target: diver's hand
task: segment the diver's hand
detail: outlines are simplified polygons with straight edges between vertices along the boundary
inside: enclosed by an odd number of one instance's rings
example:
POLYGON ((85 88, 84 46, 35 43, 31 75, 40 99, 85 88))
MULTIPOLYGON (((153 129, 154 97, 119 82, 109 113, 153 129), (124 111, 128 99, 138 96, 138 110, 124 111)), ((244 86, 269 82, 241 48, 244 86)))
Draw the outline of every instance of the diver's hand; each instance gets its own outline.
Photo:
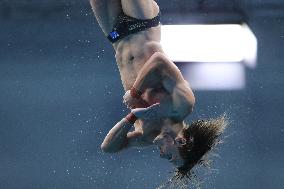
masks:
POLYGON ((132 97, 131 94, 130 90, 128 90, 123 97, 123 102, 128 108, 132 109, 136 107, 137 107, 137 106, 139 103, 140 99, 132 97))
POLYGON ((148 105, 146 101, 145 101, 141 98, 135 98, 131 96, 131 94, 130 90, 128 90, 123 97, 123 103, 130 109, 142 107, 147 107, 148 105))
POLYGON ((156 103, 146 108, 136 108, 131 110, 131 114, 132 113, 139 119, 148 120, 152 120, 161 118, 161 116, 160 111, 161 111, 160 107, 160 103, 156 103))

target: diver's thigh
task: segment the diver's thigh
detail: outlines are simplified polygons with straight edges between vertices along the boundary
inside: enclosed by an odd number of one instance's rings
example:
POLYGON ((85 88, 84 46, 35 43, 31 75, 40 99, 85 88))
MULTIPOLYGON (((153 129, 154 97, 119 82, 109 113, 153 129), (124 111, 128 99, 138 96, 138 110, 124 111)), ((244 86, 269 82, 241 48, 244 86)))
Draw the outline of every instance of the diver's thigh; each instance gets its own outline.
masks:
POLYGON ((90 0, 91 5, 97 20, 104 33, 107 35, 113 28, 113 26, 114 26, 118 16, 121 13, 122 9, 121 4, 121 0, 90 0))
POLYGON ((121 0, 121 2, 122 8, 125 14, 135 18, 142 19, 150 19, 154 17, 158 14, 159 10, 159 8, 157 4, 154 0, 121 0))

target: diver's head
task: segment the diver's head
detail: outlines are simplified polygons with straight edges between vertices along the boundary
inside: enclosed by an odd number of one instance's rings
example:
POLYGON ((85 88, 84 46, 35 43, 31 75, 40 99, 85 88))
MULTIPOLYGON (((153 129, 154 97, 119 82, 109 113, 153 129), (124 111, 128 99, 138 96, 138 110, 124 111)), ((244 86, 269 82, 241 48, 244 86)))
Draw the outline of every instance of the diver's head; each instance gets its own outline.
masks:
POLYGON ((181 134, 180 134, 183 128, 183 124, 182 122, 178 123, 169 122, 165 122, 160 134, 155 138, 153 142, 158 148, 160 152, 160 157, 163 158, 167 159, 173 164, 177 167, 183 166, 184 165, 184 161, 179 151, 179 147, 180 148, 184 145, 186 140, 185 140, 181 134))
POLYGON ((226 114, 214 119, 193 121, 189 126, 185 124, 180 134, 184 140, 178 148, 178 151, 183 162, 182 166, 177 167, 176 176, 178 178, 182 178, 187 175, 187 178, 191 178, 192 174, 192 168, 196 165, 203 165, 207 167, 210 163, 209 159, 206 159, 205 155, 212 150, 215 146, 222 141, 218 138, 224 131, 228 124, 228 119, 226 114))
POLYGON ((154 139, 153 143, 159 147, 160 153, 160 157, 167 159, 177 168, 177 172, 179 176, 190 175, 193 167, 198 164, 206 164, 204 157, 209 151, 221 141, 218 138, 224 131, 228 124, 228 120, 225 114, 224 115, 214 119, 206 120, 202 120, 194 121, 189 125, 184 122, 182 122, 175 124, 169 124, 163 128, 160 134, 154 139))
POLYGON ((175 137, 175 136, 176 135, 171 132, 162 132, 154 139, 153 143, 159 148, 160 152, 160 157, 163 158, 167 159, 173 164, 177 167, 180 167, 184 165, 184 161, 179 151, 179 148, 184 144, 181 144, 185 142, 185 139, 180 136, 175 137))

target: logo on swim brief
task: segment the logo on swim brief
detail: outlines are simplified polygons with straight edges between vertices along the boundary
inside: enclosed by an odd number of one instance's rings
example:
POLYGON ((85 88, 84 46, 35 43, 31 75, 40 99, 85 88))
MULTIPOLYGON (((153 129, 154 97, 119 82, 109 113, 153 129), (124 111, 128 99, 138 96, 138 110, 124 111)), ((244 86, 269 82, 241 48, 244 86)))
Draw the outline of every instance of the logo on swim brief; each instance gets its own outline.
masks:
POLYGON ((129 26, 129 31, 130 31, 134 30, 138 28, 144 27, 147 26, 143 23, 137 23, 129 26))
POLYGON ((109 36, 113 39, 115 39, 119 37, 119 35, 117 31, 113 31, 109 33, 109 36))

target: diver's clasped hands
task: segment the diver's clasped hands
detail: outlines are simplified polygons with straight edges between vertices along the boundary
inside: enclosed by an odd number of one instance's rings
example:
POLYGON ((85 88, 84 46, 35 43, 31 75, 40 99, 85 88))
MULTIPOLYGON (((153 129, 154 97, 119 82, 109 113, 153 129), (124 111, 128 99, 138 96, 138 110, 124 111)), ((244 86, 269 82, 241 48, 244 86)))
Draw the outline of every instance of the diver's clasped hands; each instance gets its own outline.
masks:
POLYGON ((157 103, 150 105, 144 100, 140 97, 142 95, 135 91, 137 89, 132 88, 132 89, 127 91, 123 97, 123 102, 130 110, 131 108, 131 113, 133 113, 138 119, 149 120, 157 119, 159 117, 160 107, 160 103, 157 103))
POLYGON ((131 91, 129 90, 128 90, 123 97, 123 102, 127 107, 127 108, 131 109, 141 107, 147 107, 147 102, 145 101, 141 98, 134 97, 131 95, 131 91))

